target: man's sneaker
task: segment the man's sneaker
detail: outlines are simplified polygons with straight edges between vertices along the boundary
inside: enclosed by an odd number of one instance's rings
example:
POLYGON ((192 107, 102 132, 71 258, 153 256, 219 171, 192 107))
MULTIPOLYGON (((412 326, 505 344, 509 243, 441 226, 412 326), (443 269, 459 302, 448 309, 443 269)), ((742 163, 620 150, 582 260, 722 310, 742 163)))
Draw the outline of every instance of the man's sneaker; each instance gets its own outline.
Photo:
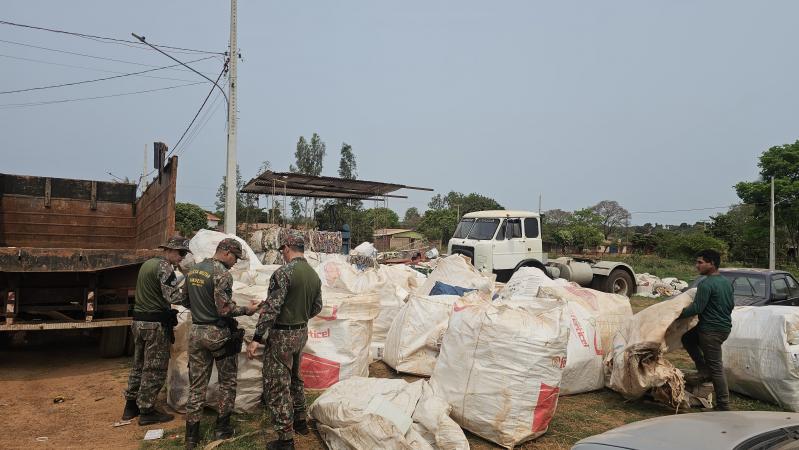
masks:
POLYGON ((131 420, 139 415, 140 413, 136 400, 126 400, 126 401, 122 417, 122 421, 131 420))
POLYGON ((173 420, 173 415, 162 412, 154 408, 151 408, 147 410, 141 410, 139 418, 139 425, 142 426, 166 422, 173 420))

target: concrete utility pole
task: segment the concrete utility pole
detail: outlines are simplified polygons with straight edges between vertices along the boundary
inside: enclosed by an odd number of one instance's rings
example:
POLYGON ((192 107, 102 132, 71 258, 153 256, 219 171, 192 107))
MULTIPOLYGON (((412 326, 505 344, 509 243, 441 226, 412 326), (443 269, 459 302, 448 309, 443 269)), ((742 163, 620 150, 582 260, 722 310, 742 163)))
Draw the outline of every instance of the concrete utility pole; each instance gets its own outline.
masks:
POLYGON ((231 0, 230 29, 230 46, 229 69, 228 130, 227 153, 226 187, 224 221, 224 233, 236 235, 237 182, 236 171, 237 164, 236 145, 236 102, 237 62, 238 54, 236 36, 237 28, 237 0, 231 0))
POLYGON ((775 197, 774 178, 772 175, 771 180, 771 191, 770 214, 770 226, 769 261, 769 269, 774 270, 776 266, 775 235, 775 197))

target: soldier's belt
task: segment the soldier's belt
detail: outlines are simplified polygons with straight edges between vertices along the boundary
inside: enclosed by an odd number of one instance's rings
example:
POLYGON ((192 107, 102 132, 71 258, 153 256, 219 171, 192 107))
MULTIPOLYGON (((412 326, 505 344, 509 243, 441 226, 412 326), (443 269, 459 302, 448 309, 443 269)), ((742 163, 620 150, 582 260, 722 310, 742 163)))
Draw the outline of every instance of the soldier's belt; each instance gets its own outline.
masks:
POLYGON ((298 330, 307 328, 307 324, 286 325, 282 324, 276 324, 271 328, 279 330, 298 330))

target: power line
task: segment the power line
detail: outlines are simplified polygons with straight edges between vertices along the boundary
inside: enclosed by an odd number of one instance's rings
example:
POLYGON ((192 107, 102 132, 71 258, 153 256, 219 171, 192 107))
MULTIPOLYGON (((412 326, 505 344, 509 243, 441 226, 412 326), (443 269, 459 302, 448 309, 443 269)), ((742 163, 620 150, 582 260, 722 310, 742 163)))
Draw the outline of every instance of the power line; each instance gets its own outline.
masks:
POLYGON ((122 93, 100 96, 77 98, 59 100, 38 102, 4 104, 0 104, 0 109, 8 109, 56 104, 92 100, 117 97, 154 92, 174 89, 182 87, 192 86, 201 84, 205 84, 205 82, 196 82, 170 86, 154 89, 122 93))
POLYGON ((648 214, 667 213, 682 212, 701 211, 706 210, 727 209, 737 205, 727 205, 725 206, 721 206, 700 208, 680 209, 669 210, 649 211, 631 211, 630 214, 648 214))
MULTIPOLYGON (((123 74, 127 72, 123 72, 82 66, 59 63, 48 61, 22 57, 0 54, 0 57, 30 62, 59 66, 64 67, 81 69, 94 71, 108 73, 123 74)), ((142 75, 140 75, 141 77, 174 81, 180 81, 189 82, 193 80, 190 80, 177 78, 142 75)))
MULTIPOLYGON (((143 48, 139 42, 127 40, 101 36, 55 29, 23 24, 0 20, 0 24, 42 31, 46 31, 60 34, 64 34, 103 42, 121 44, 137 48, 143 48)), ((163 45, 157 45, 157 46, 173 50, 188 52, 223 55, 227 54, 223 52, 216 52, 171 46, 163 45)))
MULTIPOLYGON (((96 79, 50 85, 21 89, 5 91, 0 91, 0 95, 6 94, 10 94, 55 88, 72 86, 96 82, 106 81, 130 76, 134 76, 156 71, 180 66, 180 64, 175 64, 173 65, 160 67, 137 72, 123 74, 100 78, 96 79)), ((213 58, 213 56, 209 56, 207 57, 192 61, 189 63, 197 62, 208 59, 213 58)))
POLYGON ((177 154, 182 152, 191 145, 210 120, 215 114, 221 104, 218 100, 222 97, 217 93, 210 107, 205 110, 199 120, 198 124, 189 134, 180 151, 175 153, 177 154))
MULTIPOLYGON (((146 67, 160 67, 155 65, 113 58, 99 56, 53 48, 34 45, 0 39, 0 42, 42 50, 53 52, 66 54, 100 60, 115 62, 146 67)), ((217 55, 213 55, 206 58, 194 61, 195 62, 217 57, 217 55)), ((188 69, 177 69, 175 70, 188 71, 188 69)))
POLYGON ((193 118, 183 133, 178 141, 169 153, 168 155, 176 151, 185 136, 191 127, 195 122, 197 118, 202 111, 211 95, 215 92, 215 88, 218 86, 218 82, 222 76, 228 68, 226 63, 222 70, 219 74, 197 112, 195 114, 193 118))

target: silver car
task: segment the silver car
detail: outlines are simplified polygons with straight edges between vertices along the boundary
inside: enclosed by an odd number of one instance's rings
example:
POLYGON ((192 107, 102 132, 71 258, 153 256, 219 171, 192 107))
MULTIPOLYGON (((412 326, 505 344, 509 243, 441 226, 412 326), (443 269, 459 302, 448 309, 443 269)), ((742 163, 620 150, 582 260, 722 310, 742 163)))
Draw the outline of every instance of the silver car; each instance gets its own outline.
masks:
POLYGON ((579 441, 573 446, 571 450, 604 450, 619 449, 642 450, 710 450, 719 449, 730 450, 776 450, 799 449, 799 413, 755 411, 735 411, 733 412, 713 412, 670 415, 631 423, 579 441))

